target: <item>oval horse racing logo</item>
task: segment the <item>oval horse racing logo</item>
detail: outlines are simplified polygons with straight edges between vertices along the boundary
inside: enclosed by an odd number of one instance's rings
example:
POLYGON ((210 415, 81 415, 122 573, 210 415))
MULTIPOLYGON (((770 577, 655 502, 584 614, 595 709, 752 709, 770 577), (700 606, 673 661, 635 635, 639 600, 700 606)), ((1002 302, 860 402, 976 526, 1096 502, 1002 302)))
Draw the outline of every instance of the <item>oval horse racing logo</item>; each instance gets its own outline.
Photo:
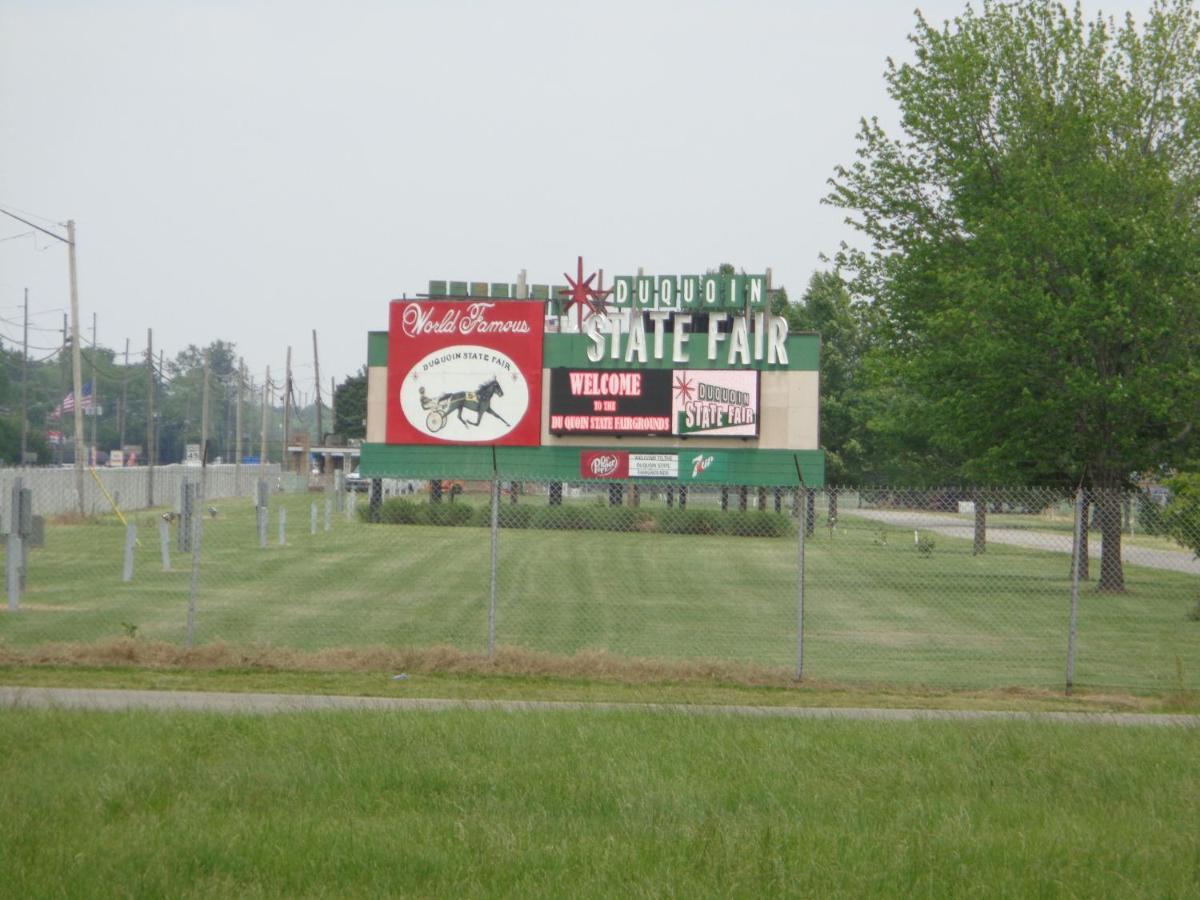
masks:
POLYGON ((426 435, 450 442, 490 442, 503 437, 515 428, 527 411, 530 400, 528 383, 516 363, 504 353, 495 349, 476 345, 452 345, 430 353, 414 365, 405 377, 398 398, 402 412, 412 426, 426 435))

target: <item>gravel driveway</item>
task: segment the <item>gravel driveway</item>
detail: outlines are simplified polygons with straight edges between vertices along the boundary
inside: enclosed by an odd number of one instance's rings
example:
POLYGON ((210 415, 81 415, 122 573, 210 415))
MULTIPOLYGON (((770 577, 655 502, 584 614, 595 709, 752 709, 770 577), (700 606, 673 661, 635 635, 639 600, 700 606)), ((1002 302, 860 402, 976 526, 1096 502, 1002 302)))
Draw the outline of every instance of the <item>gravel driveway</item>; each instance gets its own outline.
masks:
MULTIPOLYGON (((973 523, 945 514, 903 510, 876 510, 857 509, 842 513, 843 518, 857 517, 898 527, 924 530, 949 537, 972 540, 974 533, 973 523)), ((1059 533, 989 526, 987 532, 987 541, 1031 549, 1071 554, 1072 536, 1059 533)), ((1200 561, 1189 551, 1170 551, 1132 546, 1122 542, 1122 558, 1127 564, 1200 575, 1200 561)), ((1101 550, 1099 539, 1089 540, 1089 557, 1099 559, 1101 550)))

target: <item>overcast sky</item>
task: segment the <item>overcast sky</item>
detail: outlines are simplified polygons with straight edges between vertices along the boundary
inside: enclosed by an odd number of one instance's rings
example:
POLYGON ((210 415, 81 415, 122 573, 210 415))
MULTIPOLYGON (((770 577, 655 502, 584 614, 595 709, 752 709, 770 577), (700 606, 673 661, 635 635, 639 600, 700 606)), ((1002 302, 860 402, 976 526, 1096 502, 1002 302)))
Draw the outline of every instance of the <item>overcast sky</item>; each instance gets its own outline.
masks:
MULTIPOLYGON (((76 220, 80 300, 85 333, 97 314, 99 344, 140 354, 149 327, 166 355, 219 338, 235 342, 255 377, 280 372, 290 343, 298 389, 312 390, 312 328, 319 333, 322 381, 351 374, 365 362, 366 331, 386 329, 388 299, 425 291, 428 279, 511 281, 523 267, 532 282, 559 283, 583 253, 588 272, 690 274, 726 261, 755 273, 770 267, 795 296, 847 232, 840 212, 819 203, 835 164, 852 162, 859 116, 896 122, 882 79, 886 57, 907 58, 914 6, 910 2, 506 3, 17 2, 0 0, 0 205, 55 221, 76 220)), ((23 288, 30 288, 34 347, 56 348, 69 299, 66 247, 0 216, 0 338, 19 342, 23 288)), ((963 10, 964 2, 921 2, 926 18, 939 23, 963 10)), ((1089 0, 1087 14, 1125 10, 1089 0)))

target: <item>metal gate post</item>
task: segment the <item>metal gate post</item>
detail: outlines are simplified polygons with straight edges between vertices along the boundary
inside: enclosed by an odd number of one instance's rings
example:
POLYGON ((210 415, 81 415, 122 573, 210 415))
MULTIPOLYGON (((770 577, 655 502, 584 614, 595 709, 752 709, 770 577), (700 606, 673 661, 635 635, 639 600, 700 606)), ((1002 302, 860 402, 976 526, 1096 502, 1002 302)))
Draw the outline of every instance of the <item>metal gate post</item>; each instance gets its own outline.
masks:
MULTIPOLYGON (((805 583, 805 545, 806 529, 802 521, 797 529, 798 535, 798 572, 796 665, 795 677, 798 682, 803 679, 804 654, 805 583)), ((805 492, 806 504, 811 506, 811 496, 810 492, 805 492)))
POLYGON ((491 488, 490 543, 490 576, 489 599, 488 632, 488 658, 494 658, 495 648, 497 599, 497 576, 498 546, 499 482, 498 476, 494 475, 491 488))
POLYGON ((1083 489, 1079 488, 1076 495, 1072 557, 1072 576, 1066 673, 1066 693, 1071 693, 1074 679, 1077 626, 1077 610, 1081 565, 1083 509, 1083 489))

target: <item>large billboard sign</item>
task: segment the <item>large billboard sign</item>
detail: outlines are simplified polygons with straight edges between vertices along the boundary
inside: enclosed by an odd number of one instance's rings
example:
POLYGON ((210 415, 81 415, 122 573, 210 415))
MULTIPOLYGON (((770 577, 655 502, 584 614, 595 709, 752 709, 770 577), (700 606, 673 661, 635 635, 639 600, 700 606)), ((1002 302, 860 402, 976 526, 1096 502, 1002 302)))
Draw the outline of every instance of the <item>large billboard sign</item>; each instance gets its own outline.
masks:
POLYGON ((540 444, 543 303, 463 301, 393 301, 389 314, 387 444, 487 444, 533 446, 540 444))
POLYGON ((759 373, 754 370, 722 370, 664 369, 591 371, 558 368, 550 370, 549 433, 556 435, 575 435, 751 437, 758 435, 759 373))

